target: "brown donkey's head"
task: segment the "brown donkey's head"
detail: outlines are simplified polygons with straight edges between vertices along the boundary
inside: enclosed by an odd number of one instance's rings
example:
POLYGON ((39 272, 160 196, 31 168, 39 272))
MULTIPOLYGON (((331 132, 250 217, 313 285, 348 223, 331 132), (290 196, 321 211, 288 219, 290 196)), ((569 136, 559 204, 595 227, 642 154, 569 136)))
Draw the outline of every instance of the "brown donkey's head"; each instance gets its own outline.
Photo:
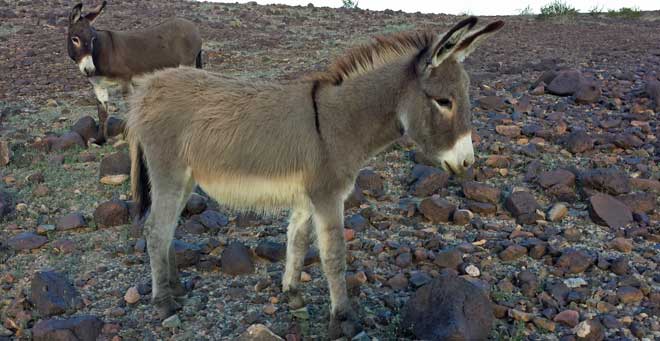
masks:
POLYGON ((502 21, 494 22, 479 30, 472 30, 478 20, 474 16, 460 22, 445 34, 437 37, 432 43, 421 50, 414 62, 414 72, 416 76, 404 90, 403 98, 398 109, 401 121, 408 135, 420 146, 424 153, 446 170, 460 175, 475 162, 471 136, 471 110, 469 96, 469 78, 463 67, 462 62, 475 48, 477 44, 504 26, 502 21))
POLYGON ((96 70, 93 59, 94 44, 96 43, 97 34, 92 25, 95 20, 102 12, 106 5, 106 1, 103 1, 100 5, 95 8, 86 15, 82 17, 82 4, 80 3, 73 7, 69 17, 69 24, 67 38, 67 47, 69 56, 77 63, 81 72, 87 76, 93 76, 96 70))

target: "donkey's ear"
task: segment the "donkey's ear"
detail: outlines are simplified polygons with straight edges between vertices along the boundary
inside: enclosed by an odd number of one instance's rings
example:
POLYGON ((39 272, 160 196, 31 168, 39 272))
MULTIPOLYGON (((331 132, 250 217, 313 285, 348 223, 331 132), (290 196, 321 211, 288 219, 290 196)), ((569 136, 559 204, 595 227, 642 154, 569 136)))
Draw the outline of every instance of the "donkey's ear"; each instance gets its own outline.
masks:
POLYGON ((477 24, 477 17, 470 17, 463 20, 457 24, 445 34, 443 36, 439 36, 421 57, 421 66, 423 70, 430 68, 436 67, 442 63, 450 54, 465 34, 477 24))
POLYGON ((90 24, 94 22, 98 16, 102 13, 107 4, 108 3, 104 0, 102 3, 90 11, 85 17, 88 21, 89 19, 90 24))
POLYGON ((488 25, 482 29, 476 32, 471 34, 460 42, 457 47, 453 51, 453 56, 460 62, 461 62, 474 51, 479 44, 503 27, 504 23, 503 21, 497 21, 488 25))
POLYGON ((77 22, 80 18, 81 17, 82 5, 83 7, 82 3, 79 3, 72 8, 69 18, 69 24, 73 24, 77 22))

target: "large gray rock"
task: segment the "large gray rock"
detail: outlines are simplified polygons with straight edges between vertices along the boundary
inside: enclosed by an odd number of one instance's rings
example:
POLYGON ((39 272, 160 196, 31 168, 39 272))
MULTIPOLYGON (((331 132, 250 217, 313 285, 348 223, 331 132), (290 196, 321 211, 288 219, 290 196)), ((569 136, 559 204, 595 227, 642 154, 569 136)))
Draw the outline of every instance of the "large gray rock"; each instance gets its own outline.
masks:
POLYGON ((620 201, 609 195, 605 194, 597 194, 589 198, 589 212, 590 216, 594 222, 600 225, 615 228, 625 227, 625 226, 633 221, 632 212, 630 208, 620 201))
POLYGON ((487 295, 483 290, 470 282, 453 274, 446 272, 428 284, 418 289, 406 305, 404 309, 402 326, 411 331, 418 339, 433 340, 486 340, 489 336, 494 318, 492 304, 487 295))
POLYGON ((33 338, 34 341, 95 341, 101 333, 104 323, 98 317, 87 315, 61 320, 55 319, 43 320, 36 323, 32 330, 33 338))
POLYGON ((46 316, 58 315, 65 313, 72 313, 82 306, 82 299, 80 295, 73 285, 69 282, 65 276, 55 271, 37 271, 34 276, 31 283, 31 300, 41 315, 46 316))

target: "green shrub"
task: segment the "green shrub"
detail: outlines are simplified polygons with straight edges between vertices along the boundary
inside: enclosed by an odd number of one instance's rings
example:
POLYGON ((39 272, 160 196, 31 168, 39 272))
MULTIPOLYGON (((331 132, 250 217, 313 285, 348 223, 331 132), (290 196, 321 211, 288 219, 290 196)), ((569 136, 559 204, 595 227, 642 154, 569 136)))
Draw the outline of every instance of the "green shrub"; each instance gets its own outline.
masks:
POLYGON ((534 14, 532 9, 530 5, 529 5, 524 8, 517 11, 520 16, 530 16, 534 14))
POLYGON ((343 5, 342 6, 343 8, 352 9, 357 9, 358 7, 358 2, 360 1, 346 0, 342 0, 343 5))
POLYGON ((607 14, 608 16, 613 17, 618 17, 631 19, 638 18, 641 16, 641 12, 639 8, 635 7, 631 8, 626 7, 622 7, 622 8, 617 11, 618 10, 609 10, 607 14))
POLYGON ((556 0, 541 7, 540 13, 540 17, 544 18, 561 17, 567 17, 574 16, 579 13, 575 8, 568 4, 560 0, 556 0))

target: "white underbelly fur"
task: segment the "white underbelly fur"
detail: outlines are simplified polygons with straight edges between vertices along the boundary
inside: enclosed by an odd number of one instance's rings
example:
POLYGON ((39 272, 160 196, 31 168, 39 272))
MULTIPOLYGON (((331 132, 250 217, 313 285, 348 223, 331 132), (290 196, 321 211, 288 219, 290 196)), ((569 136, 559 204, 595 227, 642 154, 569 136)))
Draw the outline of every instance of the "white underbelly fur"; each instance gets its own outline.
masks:
POLYGON ((214 179, 195 179, 200 187, 210 196, 221 204, 237 210, 276 211, 291 208, 308 200, 306 192, 303 184, 303 179, 302 175, 294 175, 283 177, 273 178, 269 178, 254 176, 228 176, 221 175, 212 177, 214 179))

